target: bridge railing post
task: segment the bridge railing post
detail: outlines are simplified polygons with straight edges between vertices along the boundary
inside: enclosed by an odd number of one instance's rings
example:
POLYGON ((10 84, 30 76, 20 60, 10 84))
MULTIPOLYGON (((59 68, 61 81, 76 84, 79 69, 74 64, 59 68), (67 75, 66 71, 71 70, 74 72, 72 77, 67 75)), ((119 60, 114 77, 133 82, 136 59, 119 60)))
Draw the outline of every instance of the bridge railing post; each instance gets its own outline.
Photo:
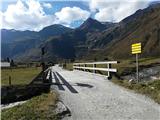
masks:
POLYGON ((95 67, 96 69, 96 64, 93 64, 93 73, 96 73, 95 67))
POLYGON ((85 70, 86 64, 84 64, 84 72, 85 70))
POLYGON ((107 77, 109 77, 110 76, 109 67, 110 69, 109 64, 108 62, 107 65, 107 69, 108 69, 107 73, 107 77))

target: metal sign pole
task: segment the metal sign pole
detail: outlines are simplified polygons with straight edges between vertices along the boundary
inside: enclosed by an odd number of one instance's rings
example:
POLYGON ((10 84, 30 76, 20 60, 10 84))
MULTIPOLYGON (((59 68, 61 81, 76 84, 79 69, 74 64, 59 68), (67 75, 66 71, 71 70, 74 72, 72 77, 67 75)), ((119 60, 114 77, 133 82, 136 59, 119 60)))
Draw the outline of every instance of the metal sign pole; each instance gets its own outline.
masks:
POLYGON ((138 54, 136 54, 136 65, 137 77, 137 82, 139 82, 139 76, 138 63, 138 54))
POLYGON ((131 47, 132 53, 132 54, 136 54, 136 72, 137 82, 139 82, 139 76, 138 63, 138 54, 141 53, 141 43, 134 43, 134 45, 133 43, 131 47))

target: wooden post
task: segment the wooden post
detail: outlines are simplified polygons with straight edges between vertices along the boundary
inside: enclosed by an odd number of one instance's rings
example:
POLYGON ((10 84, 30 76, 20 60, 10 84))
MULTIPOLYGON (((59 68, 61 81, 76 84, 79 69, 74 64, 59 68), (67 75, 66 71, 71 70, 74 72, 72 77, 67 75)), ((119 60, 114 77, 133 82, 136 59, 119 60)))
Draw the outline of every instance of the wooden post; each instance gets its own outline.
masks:
MULTIPOLYGON (((78 70, 81 70, 79 67, 78 70)), ((78 66, 80 67, 80 63, 78 66)))
POLYGON ((9 74, 9 86, 11 86, 11 76, 9 74))
MULTIPOLYGON (((96 68, 96 64, 93 64, 93 68, 96 68)), ((96 73, 96 70, 93 70, 93 73, 96 73)))
POLYGON ((108 80, 112 78, 112 75, 109 70, 111 68, 111 64, 109 63, 107 64, 108 68, 108 80))
POLYGON ((107 75, 108 79, 110 75, 109 70, 110 67, 108 62, 107 66, 108 70, 107 75))

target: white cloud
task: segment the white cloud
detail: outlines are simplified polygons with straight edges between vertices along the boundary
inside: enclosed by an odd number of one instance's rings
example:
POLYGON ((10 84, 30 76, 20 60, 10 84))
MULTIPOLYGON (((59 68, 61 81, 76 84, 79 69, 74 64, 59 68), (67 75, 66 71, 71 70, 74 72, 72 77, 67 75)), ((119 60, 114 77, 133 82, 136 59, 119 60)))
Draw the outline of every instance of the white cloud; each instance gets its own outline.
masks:
POLYGON ((56 12, 57 13, 51 15, 44 12, 44 7, 47 8, 51 8, 52 6, 52 5, 46 2, 41 3, 37 0, 27 0, 25 1, 19 0, 14 4, 9 4, 5 12, 0 12, 1 21, 2 23, 0 27, 1 28, 11 29, 22 30, 31 30, 38 31, 47 26, 54 24, 61 24, 68 27, 74 27, 70 25, 72 24, 72 23, 79 20, 85 20, 90 16, 90 12, 89 12, 78 7, 65 7, 60 10, 62 11, 56 12))
POLYGON ((0 24, 0 28, 12 29, 21 30, 33 30, 37 31, 43 28, 43 27, 48 26, 54 24, 62 24, 68 27, 73 27, 71 24, 74 22, 86 20, 91 14, 95 13, 95 19, 106 22, 107 21, 118 22, 128 16, 134 13, 137 9, 142 9, 148 6, 149 2, 153 1, 151 0, 87 0, 89 5, 90 11, 84 10, 78 7, 65 7, 63 8, 59 11, 54 14, 50 15, 45 13, 44 8, 51 8, 52 6, 51 4, 47 2, 47 0, 44 2, 40 3, 41 0, 19 0, 14 4, 9 4, 5 12, 0 12, 0 16, 2 24, 0 24))
POLYGON ((91 11, 96 13, 95 15, 95 19, 96 19, 103 22, 110 21, 118 22, 125 18, 126 17, 134 13, 136 10, 141 9, 142 9, 148 6, 150 0, 129 0, 131 1, 127 0, 109 0, 111 1, 103 0, 90 0, 89 5, 91 11))
POLYGON ((82 8, 76 7, 65 7, 61 9, 61 11, 55 13, 55 14, 58 19, 59 23, 64 24, 68 24, 69 26, 72 22, 80 20, 85 20, 90 16, 90 12, 89 12, 85 10, 80 9, 82 8))
POLYGON ((53 7, 52 6, 50 3, 43 3, 43 5, 44 7, 49 9, 53 7))
POLYGON ((27 0, 25 3, 20 0, 18 0, 16 4, 14 4, 8 5, 8 7, 6 11, 2 13, 1 11, 2 23, 1 28, 13 29, 22 30, 33 30, 37 31, 41 29, 46 26, 53 24, 56 20, 56 17, 53 15, 46 15, 41 4, 38 1, 34 0, 27 0))

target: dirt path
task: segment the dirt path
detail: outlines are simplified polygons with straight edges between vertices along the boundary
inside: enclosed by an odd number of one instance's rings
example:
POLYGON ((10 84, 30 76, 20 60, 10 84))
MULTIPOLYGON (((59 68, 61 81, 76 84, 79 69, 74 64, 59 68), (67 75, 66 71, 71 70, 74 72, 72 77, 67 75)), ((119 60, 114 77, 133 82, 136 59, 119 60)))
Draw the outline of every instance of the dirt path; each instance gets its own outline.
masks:
POLYGON ((51 68, 52 70, 52 79, 53 83, 59 83, 57 84, 52 86, 52 88, 57 90, 60 94, 60 98, 66 106, 70 109, 71 113, 71 117, 65 117, 64 120, 159 120, 160 118, 160 106, 150 99, 142 95, 134 93, 121 87, 114 84, 106 79, 105 76, 93 74, 91 73, 80 71, 70 71, 64 70, 58 67, 59 66, 55 66, 51 68))

